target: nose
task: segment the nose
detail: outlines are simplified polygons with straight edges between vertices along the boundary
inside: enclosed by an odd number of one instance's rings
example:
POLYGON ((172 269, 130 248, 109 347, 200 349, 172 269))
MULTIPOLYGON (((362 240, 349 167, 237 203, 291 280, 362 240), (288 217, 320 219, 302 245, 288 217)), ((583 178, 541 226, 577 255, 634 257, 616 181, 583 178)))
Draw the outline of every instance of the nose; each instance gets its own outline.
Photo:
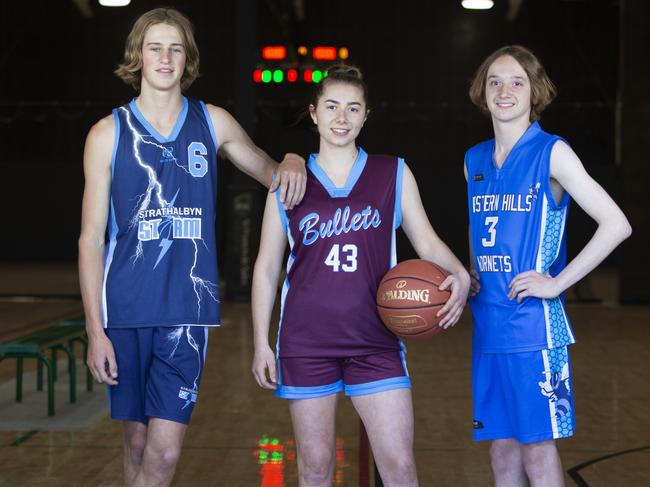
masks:
POLYGON ((161 56, 160 61, 164 63, 168 63, 170 61, 171 55, 171 51, 168 49, 161 49, 161 56))
POLYGON ((347 115, 346 110, 337 110, 337 111, 336 121, 339 123, 343 123, 347 121, 347 115))
POLYGON ((509 93, 509 88, 507 84, 505 83, 503 83, 499 88, 498 94, 502 97, 507 96, 509 93))

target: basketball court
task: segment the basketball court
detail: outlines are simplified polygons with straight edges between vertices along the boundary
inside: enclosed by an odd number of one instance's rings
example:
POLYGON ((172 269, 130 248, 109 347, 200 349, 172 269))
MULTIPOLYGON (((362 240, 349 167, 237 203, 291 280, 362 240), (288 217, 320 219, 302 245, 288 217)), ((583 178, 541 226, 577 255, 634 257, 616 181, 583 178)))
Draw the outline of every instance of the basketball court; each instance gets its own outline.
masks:
MULTIPOLYGON (((650 318, 649 307, 571 302, 567 307, 579 342, 572 349, 577 421, 576 436, 559 442, 567 486, 611 487, 650 485, 650 415, 646 404, 650 401, 648 355, 650 340, 646 328, 650 318)), ((208 354, 200 395, 173 485, 184 486, 208 485, 276 487, 297 485, 296 454, 286 402, 257 387, 250 372, 253 349, 250 304, 225 302, 223 326, 210 332, 208 354)), ((0 486, 120 486, 121 473, 121 426, 108 418, 106 391, 100 385, 87 392, 82 381, 78 381, 78 403, 69 405, 64 360, 60 360, 56 416, 47 417, 45 392, 35 392, 35 366, 25 361, 24 400, 19 406, 14 403, 15 360, 0 361, 0 423, 1 455, 0 486)), ((470 353, 471 321, 467 313, 455 328, 426 342, 409 342, 407 358, 413 385, 415 416, 415 453, 420 485, 454 487, 491 485, 487 444, 471 441, 470 353)), ((2 283, 3 328, 25 314, 23 306, 29 296, 30 319, 56 319, 79 310, 74 266, 33 265, 18 275, 16 266, 2 265, 2 275, 16 277, 2 283)), ((360 441, 359 421, 348 399, 341 398, 337 421, 337 437, 335 486, 375 486, 373 469, 363 460, 368 447, 360 441)), ((615 277, 603 271, 591 279, 596 299, 617 288, 615 277)))

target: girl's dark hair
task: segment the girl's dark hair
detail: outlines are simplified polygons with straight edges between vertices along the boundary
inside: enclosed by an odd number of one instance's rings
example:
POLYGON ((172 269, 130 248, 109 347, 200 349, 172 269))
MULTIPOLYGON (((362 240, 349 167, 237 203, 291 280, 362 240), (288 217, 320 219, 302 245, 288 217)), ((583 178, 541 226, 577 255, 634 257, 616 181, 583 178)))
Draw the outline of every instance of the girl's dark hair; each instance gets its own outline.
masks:
POLYGON ((367 108, 368 106, 368 88, 363 80, 363 76, 361 70, 355 66, 343 64, 337 64, 327 68, 327 75, 321 82, 317 84, 311 99, 311 105, 316 106, 326 86, 332 83, 339 82, 351 84, 360 88, 363 94, 363 98, 367 108))

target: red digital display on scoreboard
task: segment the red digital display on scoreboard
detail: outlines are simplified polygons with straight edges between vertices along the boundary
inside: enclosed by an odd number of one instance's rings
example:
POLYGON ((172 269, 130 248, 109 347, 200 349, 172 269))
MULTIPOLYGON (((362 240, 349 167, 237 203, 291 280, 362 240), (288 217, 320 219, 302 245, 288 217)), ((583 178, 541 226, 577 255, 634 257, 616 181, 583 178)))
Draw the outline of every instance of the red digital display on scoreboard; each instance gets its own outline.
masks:
POLYGON ((328 46, 319 46, 313 48, 312 53, 314 60, 325 60, 332 61, 337 59, 337 52, 336 48, 328 46))
POLYGON ((263 59, 268 60, 282 60, 286 59, 286 47, 282 46, 265 46, 262 50, 262 55, 263 59))

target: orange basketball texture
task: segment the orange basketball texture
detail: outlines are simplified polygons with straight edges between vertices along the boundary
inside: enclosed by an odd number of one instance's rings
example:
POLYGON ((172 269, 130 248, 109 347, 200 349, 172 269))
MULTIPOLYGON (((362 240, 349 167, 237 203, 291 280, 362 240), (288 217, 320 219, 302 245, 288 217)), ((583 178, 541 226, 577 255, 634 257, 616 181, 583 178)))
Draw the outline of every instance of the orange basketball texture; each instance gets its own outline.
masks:
POLYGON ((438 287, 446 278, 449 273, 437 265, 427 261, 418 259, 412 259, 400 263, 394 267, 382 278, 377 293, 377 307, 379 315, 386 326, 394 333, 404 338, 411 339, 426 339, 444 331, 438 324, 442 317, 436 317, 436 313, 442 308, 451 295, 450 290, 440 291, 438 287))

